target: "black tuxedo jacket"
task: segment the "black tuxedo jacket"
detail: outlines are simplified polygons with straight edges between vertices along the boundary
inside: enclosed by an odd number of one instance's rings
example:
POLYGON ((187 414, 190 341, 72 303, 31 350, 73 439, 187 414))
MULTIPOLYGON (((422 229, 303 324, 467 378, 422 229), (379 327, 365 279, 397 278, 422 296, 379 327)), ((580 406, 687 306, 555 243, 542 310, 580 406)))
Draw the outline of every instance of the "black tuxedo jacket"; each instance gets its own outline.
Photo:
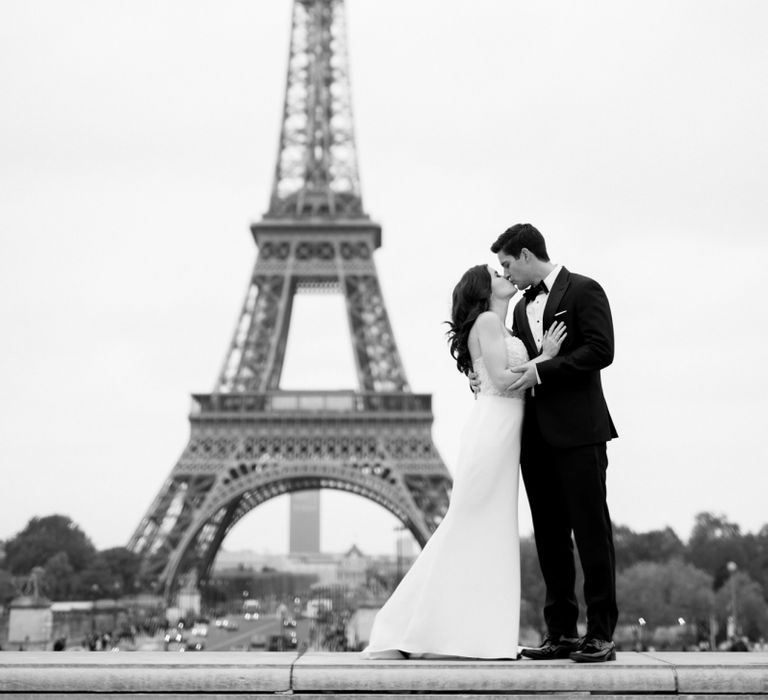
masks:
MULTIPOLYGON (((543 314, 543 329, 547 330, 558 319, 566 324, 567 336, 557 357, 537 364, 541 383, 527 399, 526 414, 532 412, 537 420, 543 438, 553 447, 564 448, 605 442, 618 436, 608 410, 601 386, 600 370, 610 365, 614 354, 613 324, 608 300, 601 286, 590 278, 572 273, 563 267, 550 290, 543 314)), ((513 331, 524 343, 531 359, 539 355, 527 318, 526 301, 523 296, 514 309, 513 331)))

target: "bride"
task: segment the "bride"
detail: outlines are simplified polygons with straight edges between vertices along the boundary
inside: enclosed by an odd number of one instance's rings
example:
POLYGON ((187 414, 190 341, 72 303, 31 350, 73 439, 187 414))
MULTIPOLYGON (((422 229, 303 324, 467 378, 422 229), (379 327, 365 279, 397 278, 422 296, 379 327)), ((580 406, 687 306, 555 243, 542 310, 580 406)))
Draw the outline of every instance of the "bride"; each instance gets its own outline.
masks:
MULTIPOLYGON (((461 373, 477 372, 482 386, 462 434, 449 509, 417 559, 377 616, 363 658, 393 658, 453 656, 492 659, 517 659, 520 595, 519 541, 517 515, 519 458, 524 394, 505 390, 521 375, 508 369, 529 361, 522 341, 508 333, 504 324, 511 299, 518 288, 487 265, 478 265, 468 269, 454 289, 449 335, 450 351, 461 373)), ((566 335, 564 324, 555 324, 544 336, 542 351, 535 363, 556 356, 566 335)))

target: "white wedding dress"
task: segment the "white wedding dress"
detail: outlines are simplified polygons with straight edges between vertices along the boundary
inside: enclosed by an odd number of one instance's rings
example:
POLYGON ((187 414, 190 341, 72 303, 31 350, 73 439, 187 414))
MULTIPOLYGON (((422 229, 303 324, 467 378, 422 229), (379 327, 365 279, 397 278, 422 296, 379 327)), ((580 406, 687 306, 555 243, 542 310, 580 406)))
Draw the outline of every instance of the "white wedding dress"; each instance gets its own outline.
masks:
MULTIPOLYGON (((453 656, 492 659, 517 657, 520 607, 520 573, 518 515, 519 454, 524 405, 523 392, 504 394, 496 390, 481 359, 473 363, 481 381, 481 390, 463 430, 449 508, 443 520, 397 588, 375 618, 369 644, 361 654, 363 658, 399 658, 398 650, 419 657, 453 656)), ((529 359, 522 341, 510 336, 506 340, 509 367, 523 363, 529 359)))

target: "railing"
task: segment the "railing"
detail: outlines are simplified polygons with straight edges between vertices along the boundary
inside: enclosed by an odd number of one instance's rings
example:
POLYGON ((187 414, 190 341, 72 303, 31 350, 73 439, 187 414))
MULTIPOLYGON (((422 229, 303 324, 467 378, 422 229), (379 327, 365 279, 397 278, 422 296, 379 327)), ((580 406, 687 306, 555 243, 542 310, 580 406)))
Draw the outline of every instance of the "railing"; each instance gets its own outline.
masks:
POLYGON ((192 396, 191 416, 221 413, 235 414, 273 412, 327 413, 372 412, 431 412, 431 395, 393 392, 313 391, 273 391, 260 393, 234 393, 196 394, 192 396))

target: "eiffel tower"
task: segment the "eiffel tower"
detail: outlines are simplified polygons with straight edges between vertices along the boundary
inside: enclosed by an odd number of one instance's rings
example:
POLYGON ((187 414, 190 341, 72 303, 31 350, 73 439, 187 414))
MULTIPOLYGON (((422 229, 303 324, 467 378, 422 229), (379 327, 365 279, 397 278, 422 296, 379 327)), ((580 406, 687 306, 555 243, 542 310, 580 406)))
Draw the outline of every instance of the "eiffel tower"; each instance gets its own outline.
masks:
POLYGON ((303 490, 338 489, 372 500, 395 515, 423 547, 447 510, 451 479, 431 439, 431 395, 410 392, 379 284, 373 253, 381 244, 381 227, 363 211, 353 126, 343 0, 294 0, 281 135, 269 208, 261 221, 250 226, 259 252, 242 308, 213 393, 193 395, 188 444, 127 545, 141 557, 142 574, 171 599, 181 580, 205 583, 222 542, 233 526, 252 509, 279 495, 303 490), (294 297, 299 292, 330 292, 344 295, 358 383, 358 391, 286 391, 279 386, 294 297))

